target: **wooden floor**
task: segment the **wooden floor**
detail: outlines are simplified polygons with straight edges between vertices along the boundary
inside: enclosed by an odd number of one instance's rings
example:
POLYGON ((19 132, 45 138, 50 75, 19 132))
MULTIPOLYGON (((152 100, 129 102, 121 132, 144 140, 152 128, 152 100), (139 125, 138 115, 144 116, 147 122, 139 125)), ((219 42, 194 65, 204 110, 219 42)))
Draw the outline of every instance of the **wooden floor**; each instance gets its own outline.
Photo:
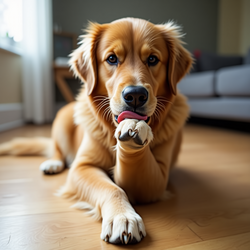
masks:
MULTIPOLYGON (((83 212, 69 207, 75 203, 52 195, 64 182, 67 175, 67 171, 61 174, 52 176, 44 176, 37 167, 46 159, 42 157, 0 157, 0 249, 39 249, 43 250, 52 249, 175 249, 196 250, 217 249, 221 250, 236 249, 250 249, 250 134, 188 125, 185 129, 184 143, 177 167, 171 173, 169 188, 175 195, 171 200, 143 206, 135 206, 136 210, 144 220, 148 236, 140 243, 132 246, 114 246, 100 240, 101 222, 94 221, 83 212)), ((33 126, 27 126, 0 134, 0 143, 17 136, 50 136, 50 126, 37 127, 33 126)))

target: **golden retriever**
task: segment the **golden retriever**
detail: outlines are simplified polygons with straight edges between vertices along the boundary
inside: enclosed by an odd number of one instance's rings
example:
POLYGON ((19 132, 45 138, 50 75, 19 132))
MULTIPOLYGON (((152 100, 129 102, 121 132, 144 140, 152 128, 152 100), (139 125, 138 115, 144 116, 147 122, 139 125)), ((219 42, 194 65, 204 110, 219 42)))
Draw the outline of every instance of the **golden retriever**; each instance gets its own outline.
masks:
POLYGON ((142 219, 133 208, 131 204, 154 202, 163 198, 166 191, 170 169, 177 159, 181 143, 182 129, 189 112, 185 97, 178 93, 176 85, 189 70, 192 63, 192 58, 190 54, 182 45, 180 28, 172 22, 160 25, 155 25, 145 20, 133 18, 124 18, 108 24, 91 23, 86 31, 79 46, 71 55, 70 64, 74 74, 83 81, 84 85, 75 103, 70 103, 58 112, 52 127, 52 140, 37 138, 28 140, 18 139, 1 145, 0 154, 46 154, 53 151, 53 157, 41 164, 40 169, 46 173, 57 173, 63 170, 66 164, 71 165, 66 183, 58 193, 65 197, 73 197, 79 200, 75 207, 85 209, 90 209, 96 218, 102 218, 101 239, 113 243, 121 243, 125 244, 139 242, 146 236, 145 226, 142 219))

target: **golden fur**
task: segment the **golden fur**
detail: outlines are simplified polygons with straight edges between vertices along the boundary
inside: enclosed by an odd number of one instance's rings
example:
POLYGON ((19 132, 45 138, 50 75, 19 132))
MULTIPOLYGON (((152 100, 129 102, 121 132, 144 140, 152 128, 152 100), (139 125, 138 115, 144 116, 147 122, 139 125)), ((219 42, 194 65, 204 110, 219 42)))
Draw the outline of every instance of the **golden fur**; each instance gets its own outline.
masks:
MULTIPOLYGON (((171 22, 161 25, 156 25, 140 19, 124 18, 109 24, 101 24, 91 23, 82 39, 81 45, 72 53, 70 61, 71 68, 77 76, 85 83, 77 99, 77 103, 72 103, 61 109, 57 115, 53 124, 52 135, 54 154, 52 158, 41 165, 41 169, 47 173, 61 172, 66 162, 71 165, 65 186, 57 194, 66 197, 73 197, 79 200, 75 207, 90 209, 92 214, 97 218, 103 218, 101 238, 112 243, 124 243, 139 242, 146 234, 142 219, 135 211, 130 203, 147 203, 159 200, 164 196, 169 176, 169 170, 176 160, 180 149, 182 128, 188 115, 188 109, 185 98, 177 92, 176 85, 189 70, 192 63, 192 59, 188 51, 183 48, 179 28, 171 22), (121 93, 126 87, 131 86, 143 86, 149 93, 148 99, 144 106, 145 113, 150 119, 148 123, 134 119, 126 119, 118 124, 113 117, 123 111, 125 105, 121 97, 121 93), (120 136, 129 131, 134 131, 144 144, 140 145, 133 140, 121 141, 120 136), (158 65, 150 66, 146 63, 150 55, 158 56, 159 60, 158 65), (119 65, 110 65, 106 60, 113 53, 119 60, 119 65)), ((0 147, 0 153, 11 153, 18 145, 10 142, 0 147)), ((26 154, 29 147, 22 146, 22 152, 26 154)))

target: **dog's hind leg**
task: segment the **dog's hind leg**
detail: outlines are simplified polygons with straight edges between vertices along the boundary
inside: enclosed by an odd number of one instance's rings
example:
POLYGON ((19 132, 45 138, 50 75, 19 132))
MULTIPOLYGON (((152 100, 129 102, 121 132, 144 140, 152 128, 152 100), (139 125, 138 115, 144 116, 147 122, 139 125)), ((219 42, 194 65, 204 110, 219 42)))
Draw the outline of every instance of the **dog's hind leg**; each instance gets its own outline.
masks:
POLYGON ((40 166, 40 170, 44 172, 46 174, 55 174, 59 173, 63 171, 65 167, 65 163, 64 158, 56 142, 55 143, 54 150, 54 154, 52 158, 43 162, 40 166))
POLYGON ((58 113, 53 123, 52 128, 53 152, 52 157, 44 162, 40 166, 40 170, 47 174, 54 174, 62 172, 65 168, 67 164, 68 167, 72 162, 76 153, 76 151, 79 146, 79 141, 77 144, 77 139, 80 140, 82 139, 82 133, 79 132, 79 128, 74 124, 73 118, 74 106, 74 102, 63 107, 58 113))

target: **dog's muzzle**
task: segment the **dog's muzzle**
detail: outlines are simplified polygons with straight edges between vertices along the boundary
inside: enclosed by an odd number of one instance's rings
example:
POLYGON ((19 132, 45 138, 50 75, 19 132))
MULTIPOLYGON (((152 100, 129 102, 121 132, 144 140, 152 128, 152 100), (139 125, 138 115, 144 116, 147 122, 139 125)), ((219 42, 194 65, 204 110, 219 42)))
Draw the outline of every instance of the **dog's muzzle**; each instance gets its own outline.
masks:
POLYGON ((144 87, 140 86, 128 86, 123 90, 122 95, 123 99, 128 106, 133 108, 135 110, 141 107, 147 102, 148 98, 148 92, 144 87))
POLYGON ((116 122, 119 123, 125 119, 133 119, 142 120, 148 123, 150 119, 144 112, 145 112, 143 105, 147 102, 148 98, 148 93, 147 89, 141 86, 127 86, 122 92, 122 97, 126 105, 123 110, 119 115, 115 115, 114 117, 116 122))

